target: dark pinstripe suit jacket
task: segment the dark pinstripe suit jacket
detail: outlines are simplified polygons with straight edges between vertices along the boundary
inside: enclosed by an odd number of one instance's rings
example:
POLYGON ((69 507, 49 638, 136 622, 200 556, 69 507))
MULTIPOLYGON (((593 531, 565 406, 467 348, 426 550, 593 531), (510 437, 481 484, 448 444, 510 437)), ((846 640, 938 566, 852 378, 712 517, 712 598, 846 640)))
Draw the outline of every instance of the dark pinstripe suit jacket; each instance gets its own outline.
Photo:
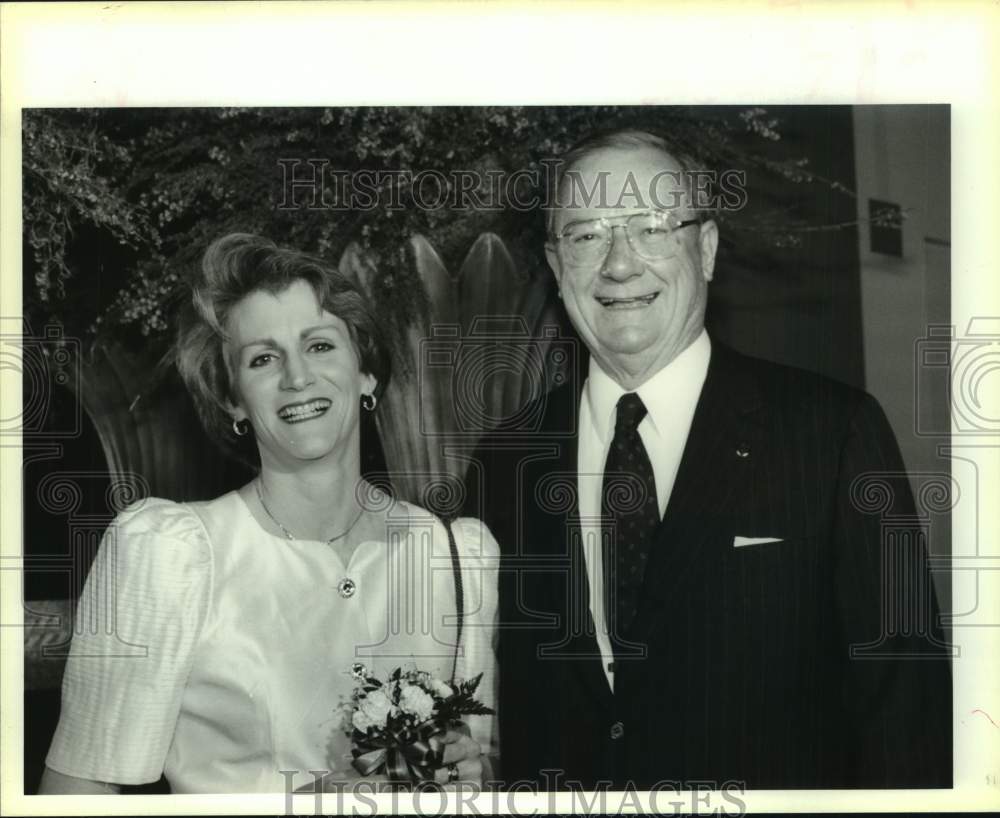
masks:
POLYGON ((531 430, 507 425, 483 440, 469 474, 467 512, 483 517, 501 544, 500 724, 503 778, 536 781, 548 790, 608 781, 617 787, 738 782, 749 788, 890 787, 951 786, 951 682, 912 500, 895 439, 876 401, 864 393, 813 374, 752 359, 713 343, 711 361, 673 491, 647 567, 639 611, 625 638, 639 647, 640 657, 618 662, 613 696, 603 674, 589 610, 575 490, 579 389, 568 385, 545 396, 531 430), (736 537, 779 537, 781 542, 734 547, 736 537), (921 604, 901 612, 892 600, 904 590, 921 604))

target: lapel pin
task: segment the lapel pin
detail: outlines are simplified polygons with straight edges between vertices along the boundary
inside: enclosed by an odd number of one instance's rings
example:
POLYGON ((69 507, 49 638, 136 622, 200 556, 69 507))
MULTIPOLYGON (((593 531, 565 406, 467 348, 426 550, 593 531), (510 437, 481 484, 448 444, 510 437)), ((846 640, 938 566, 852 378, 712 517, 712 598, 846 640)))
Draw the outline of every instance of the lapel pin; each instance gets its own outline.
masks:
POLYGON ((744 443, 740 443, 736 449, 736 455, 741 458, 745 458, 749 457, 750 453, 750 449, 748 443, 742 442, 744 443))

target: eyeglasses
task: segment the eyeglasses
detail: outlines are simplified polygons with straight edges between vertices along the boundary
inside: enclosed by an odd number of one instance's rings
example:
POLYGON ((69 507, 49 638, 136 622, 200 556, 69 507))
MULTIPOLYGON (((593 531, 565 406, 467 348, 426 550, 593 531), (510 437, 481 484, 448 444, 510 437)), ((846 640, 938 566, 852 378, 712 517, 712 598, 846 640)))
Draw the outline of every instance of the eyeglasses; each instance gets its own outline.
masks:
POLYGON ((559 234, 553 236, 563 249, 569 262, 580 265, 602 263, 610 251, 614 228, 624 228, 629 245, 640 257, 653 260, 665 258, 675 254, 670 239, 676 230, 699 223, 697 219, 679 220, 674 214, 660 211, 647 211, 613 219, 603 218, 572 222, 566 225, 559 234))

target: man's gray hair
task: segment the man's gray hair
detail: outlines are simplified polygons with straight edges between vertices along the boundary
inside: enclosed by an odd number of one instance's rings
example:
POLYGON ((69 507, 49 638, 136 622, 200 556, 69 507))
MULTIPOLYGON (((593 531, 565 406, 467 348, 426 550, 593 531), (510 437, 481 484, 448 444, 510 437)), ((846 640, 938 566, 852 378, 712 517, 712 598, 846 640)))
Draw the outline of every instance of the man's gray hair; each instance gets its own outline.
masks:
MULTIPOLYGON (((553 238, 555 218, 560 207, 559 193, 568 172, 590 155, 609 149, 637 149, 650 148, 661 151, 676 160, 682 171, 681 178, 693 202, 694 197, 689 174, 699 169, 692 156, 670 145, 664 138, 650 132, 637 129, 619 129, 590 135, 572 146, 559 160, 551 180, 551 185, 546 201, 546 233, 548 238, 553 238)), ((695 217, 702 221, 707 217, 703 208, 696 208, 695 217)))

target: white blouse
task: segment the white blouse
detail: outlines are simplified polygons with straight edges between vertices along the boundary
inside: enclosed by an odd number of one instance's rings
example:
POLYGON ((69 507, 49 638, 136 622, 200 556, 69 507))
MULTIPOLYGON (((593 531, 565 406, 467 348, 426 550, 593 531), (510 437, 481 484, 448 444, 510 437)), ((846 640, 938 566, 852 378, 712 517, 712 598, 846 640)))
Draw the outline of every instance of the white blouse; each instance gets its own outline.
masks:
MULTIPOLYGON (((397 501, 387 508, 385 540, 361 542, 345 567, 335 551, 322 542, 285 540, 261 528, 238 493, 233 491, 210 502, 181 504, 151 497, 125 510, 108 529, 79 603, 75 633, 63 683, 61 716, 46 763, 65 775, 121 784, 145 784, 165 775, 174 793, 283 792, 312 782, 310 770, 346 771, 350 762, 350 741, 341 727, 341 706, 355 686, 349 668, 358 661, 382 678, 396 667, 416 667, 448 680, 455 654, 456 598, 451 554, 444 525, 428 511, 397 501)), ((452 524, 461 562, 465 613, 457 671, 459 679, 484 673, 477 695, 486 705, 496 708, 496 631, 498 546, 483 522, 464 517, 452 524)), ((471 716, 467 723, 485 752, 496 752, 495 717, 471 716)))

